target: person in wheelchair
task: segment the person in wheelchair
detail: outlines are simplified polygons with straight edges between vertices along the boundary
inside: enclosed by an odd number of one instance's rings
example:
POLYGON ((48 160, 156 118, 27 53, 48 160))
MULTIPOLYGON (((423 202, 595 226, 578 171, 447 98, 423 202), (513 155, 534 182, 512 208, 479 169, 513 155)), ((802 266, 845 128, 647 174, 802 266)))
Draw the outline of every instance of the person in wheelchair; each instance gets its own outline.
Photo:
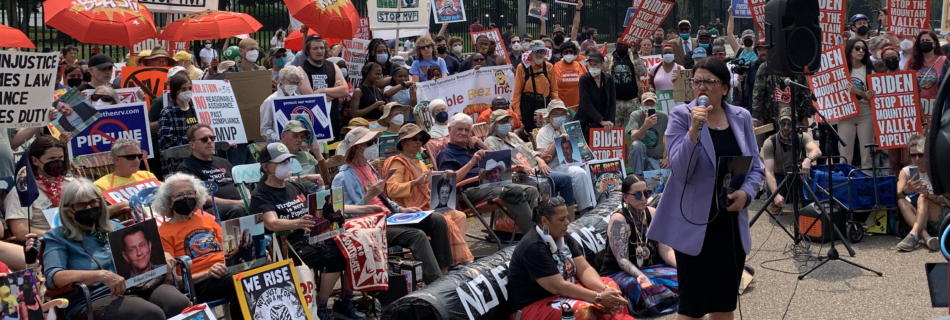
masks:
POLYGON ((898 206, 905 222, 911 226, 911 231, 897 246, 900 251, 909 252, 917 248, 922 239, 929 249, 935 251, 940 250, 939 231, 938 219, 943 206, 950 206, 950 201, 944 197, 933 193, 933 189, 924 159, 926 138, 916 134, 908 138, 907 147, 913 164, 902 168, 898 176, 897 188, 898 194, 898 206))
MULTIPOLYGON (((512 172, 516 173, 515 181, 527 185, 535 185, 539 182, 534 179, 536 174, 545 175, 553 182, 555 195, 559 195, 565 200, 568 212, 569 221, 575 221, 575 190, 570 174, 558 171, 552 171, 539 152, 531 150, 520 137, 512 132, 513 122, 514 117, 506 110, 496 110, 491 113, 489 125, 489 133, 485 141, 491 151, 511 150, 512 172)), ((591 204, 585 203, 580 206, 586 208, 591 204)), ((590 198, 585 198, 588 202, 590 198)))
MULTIPOLYGON (((785 199, 788 195, 791 184, 786 183, 780 190, 779 185, 789 172, 796 172, 799 159, 799 155, 792 150, 792 133, 796 124, 792 118, 790 104, 786 102, 777 102, 780 109, 779 114, 778 131, 764 141, 760 154, 765 167, 765 178, 770 194, 778 192, 770 205, 770 212, 779 214, 786 204, 785 199)), ((800 160, 802 172, 807 179, 810 175, 810 169, 813 161, 822 156, 818 143, 812 137, 811 132, 797 133, 798 145, 805 150, 805 158, 800 160)), ((801 186, 798 186, 797 191, 801 199, 801 186)))

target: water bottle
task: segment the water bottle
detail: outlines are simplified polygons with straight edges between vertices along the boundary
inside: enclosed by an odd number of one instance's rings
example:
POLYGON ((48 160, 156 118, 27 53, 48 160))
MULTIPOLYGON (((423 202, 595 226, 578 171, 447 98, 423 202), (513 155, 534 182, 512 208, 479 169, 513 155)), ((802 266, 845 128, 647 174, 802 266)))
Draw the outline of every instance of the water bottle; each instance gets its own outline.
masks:
POLYGON ((570 305, 566 304, 567 303, 562 303, 560 307, 562 314, 562 320, 575 320, 574 313, 574 312, 570 305))

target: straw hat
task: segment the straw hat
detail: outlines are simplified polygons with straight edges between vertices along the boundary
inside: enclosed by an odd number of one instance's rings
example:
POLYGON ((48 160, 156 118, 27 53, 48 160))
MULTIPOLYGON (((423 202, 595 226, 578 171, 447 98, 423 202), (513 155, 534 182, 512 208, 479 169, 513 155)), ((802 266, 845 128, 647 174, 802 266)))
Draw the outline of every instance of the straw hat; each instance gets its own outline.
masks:
POLYGON ((168 65, 170 66, 175 64, 175 60, 171 58, 166 50, 162 47, 157 47, 151 50, 144 50, 140 52, 137 56, 129 58, 127 62, 126 61, 127 66, 141 66, 140 63, 143 64, 145 62, 140 60, 162 59, 166 59, 168 65))
MULTIPOLYGON (((376 121, 382 126, 388 126, 389 124, 387 119, 389 118, 392 108, 396 107, 405 109, 409 107, 401 104, 397 102, 390 102, 385 104, 382 116, 376 121)), ((382 128, 384 130, 386 129, 382 128)))
POLYGON ((346 159, 348 150, 353 146, 371 141, 379 137, 383 133, 376 131, 372 131, 364 127, 356 127, 349 131, 337 147, 337 155, 343 155, 346 159))

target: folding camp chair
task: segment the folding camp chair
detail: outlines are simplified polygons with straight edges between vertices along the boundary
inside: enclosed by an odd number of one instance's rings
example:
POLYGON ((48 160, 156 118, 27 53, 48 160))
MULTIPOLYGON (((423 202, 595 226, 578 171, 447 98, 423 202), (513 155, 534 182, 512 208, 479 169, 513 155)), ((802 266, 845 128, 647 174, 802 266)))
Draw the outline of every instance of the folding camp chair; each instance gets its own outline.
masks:
POLYGON ((339 173, 339 170, 342 165, 345 164, 345 158, 341 155, 336 155, 327 160, 320 160, 319 163, 321 173, 321 177, 322 177, 326 186, 332 186, 332 182, 335 175, 339 173))
MULTIPOLYGON (((85 302, 87 306, 91 306, 92 302, 91 295, 88 287, 84 284, 80 282, 76 282, 69 286, 65 286, 60 288, 46 288, 44 295, 47 299, 62 299, 67 301, 65 305, 68 306, 68 299, 63 298, 72 291, 76 289, 81 290, 85 302)), ((39 252, 37 260, 40 266, 41 274, 43 269, 43 254, 45 250, 46 240, 36 240, 40 241, 39 252)), ((67 319, 65 315, 65 306, 55 308, 49 311, 55 315, 56 319, 67 319)), ((93 312, 87 312, 87 316, 88 320, 94 320, 93 312)))
POLYGON ((256 184, 260 181, 263 176, 261 169, 261 165, 257 162, 252 164, 240 165, 232 167, 232 175, 235 183, 241 191, 241 196, 245 206, 246 211, 250 212, 250 200, 248 196, 256 184))
MULTIPOLYGON (((72 160, 72 164, 76 173, 83 177, 94 181, 104 176, 114 172, 115 166, 111 152, 98 152, 100 153, 89 154, 77 156, 72 160)), ((146 161, 142 161, 141 169, 149 172, 148 162, 146 161)), ((148 155, 147 151, 142 151, 143 159, 147 159, 148 155)))
POLYGON ((255 142, 257 143, 248 144, 247 148, 250 152, 255 162, 258 162, 260 151, 265 148, 268 144, 268 142, 255 142))

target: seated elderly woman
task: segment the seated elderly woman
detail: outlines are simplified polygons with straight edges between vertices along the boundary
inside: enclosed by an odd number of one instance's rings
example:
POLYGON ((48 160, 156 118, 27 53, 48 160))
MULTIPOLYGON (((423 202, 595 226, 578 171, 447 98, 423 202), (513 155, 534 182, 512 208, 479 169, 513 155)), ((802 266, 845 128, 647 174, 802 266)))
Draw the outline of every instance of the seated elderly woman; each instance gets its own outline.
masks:
MULTIPOLYGON (((400 151, 399 155, 388 157, 383 167, 382 172, 395 171, 386 184, 386 194, 396 203, 404 207, 418 207, 424 210, 430 210, 431 200, 431 171, 417 156, 422 150, 423 145, 430 139, 429 134, 424 131, 417 125, 410 123, 404 125, 399 132, 396 148, 400 151)), ((475 260, 465 239, 465 225, 467 217, 464 213, 454 210, 450 210, 442 213, 435 212, 431 215, 443 215, 447 217, 446 224, 454 262, 458 264, 466 263, 475 260)), ((447 190, 454 190, 454 186, 448 186, 447 190)), ((455 174, 450 169, 447 174, 455 174)))
MULTIPOLYGON (((378 147, 374 146, 376 139, 382 134, 362 127, 351 129, 337 148, 337 154, 345 156, 346 162, 334 178, 332 184, 333 188, 344 187, 344 205, 362 205, 366 204, 382 206, 388 209, 377 212, 396 213, 422 211, 417 207, 403 207, 389 199, 381 196, 391 175, 388 174, 382 177, 369 165, 368 160, 378 158, 378 147)), ((388 245, 398 245, 411 250, 415 259, 423 262, 423 279, 428 284, 440 279, 446 272, 453 260, 445 217, 441 215, 431 215, 416 225, 387 226, 386 230, 388 245), (426 238, 431 236, 431 241, 426 238)))
POLYGON ((382 130, 384 135, 394 135, 398 133, 400 128, 405 122, 405 113, 408 113, 409 107, 396 102, 390 102, 384 105, 382 117, 377 122, 379 126, 376 130, 382 130))
MULTIPOLYGON (((139 170, 143 156, 140 142, 132 139, 121 138, 113 142, 110 154, 112 157, 115 168, 114 172, 106 175, 95 181, 96 187, 103 192, 139 182, 157 178, 150 171, 139 170)), ((109 205, 109 209, 110 217, 116 217, 130 211, 129 205, 128 201, 122 201, 118 203, 109 205)))
POLYGON ((104 106, 109 105, 113 105, 119 103, 119 99, 116 92, 111 85, 102 85, 95 88, 94 92, 90 96, 89 94, 88 100, 92 103, 94 107, 104 106))
MULTIPOLYGON (((485 140, 491 151, 511 150, 512 172, 519 172, 526 175, 520 180, 521 184, 534 185, 538 183, 534 177, 536 172, 546 176, 552 180, 555 194, 560 194, 566 202, 569 220, 573 221, 575 217, 575 196, 571 178, 567 173, 552 171, 538 152, 531 150, 519 136, 512 132, 512 122, 514 118, 508 110, 501 109, 492 111, 489 124, 489 133, 485 140)), ((585 208, 591 204, 585 203, 580 207, 585 208)))
POLYGON ((63 195, 59 207, 62 226, 52 229, 44 235, 45 247, 43 254, 43 262, 47 288, 53 289, 69 287, 78 282, 89 286, 93 306, 87 306, 79 289, 72 290, 65 296, 70 302, 66 310, 66 318, 79 320, 88 318, 87 312, 92 312, 95 319, 117 320, 140 319, 166 319, 180 314, 183 309, 191 305, 189 299, 171 285, 161 284, 148 291, 132 296, 126 296, 125 279, 117 274, 107 237, 107 233, 124 228, 120 223, 108 220, 105 201, 95 185, 87 179, 80 178, 66 184, 63 188, 63 195))
POLYGON ((583 320, 607 317, 614 319, 630 319, 626 307, 626 301, 611 278, 601 278, 586 260, 580 245, 572 237, 567 236, 568 218, 567 208, 560 196, 548 199, 540 201, 534 219, 536 225, 525 235, 512 253, 508 273, 509 311, 513 320, 520 314, 520 319, 561 319, 562 314, 559 306, 563 303, 571 306, 576 319, 583 320), (596 307, 605 309, 595 312, 596 307))
MULTIPOLYGON (((186 256, 192 258, 191 271, 198 304, 223 299, 238 301, 232 278, 225 264, 224 253, 222 249, 223 237, 222 229, 213 215, 201 211, 201 204, 205 203, 209 194, 203 183, 193 176, 182 173, 177 173, 166 178, 165 183, 158 189, 151 207, 155 213, 169 219, 159 227, 163 247, 170 270, 174 270, 175 257, 186 256), (205 239, 208 250, 196 251, 191 249, 195 239, 205 239)), ((230 303, 231 319, 244 319, 239 304, 230 303)))
POLYGON ((611 215, 608 225, 608 242, 610 251, 606 256, 600 271, 600 275, 609 277, 616 282, 629 301, 630 312, 637 317, 651 317, 676 311, 678 303, 678 285, 675 256, 671 247, 646 238, 646 233, 653 218, 655 208, 646 206, 650 193, 645 182, 636 175, 629 175, 622 182, 622 206, 611 215))
POLYGON ((434 121, 429 131, 431 138, 436 139, 442 138, 448 136, 448 129, 447 125, 449 118, 447 110, 447 105, 445 101, 441 99, 434 99, 429 104, 429 105, 434 121))

